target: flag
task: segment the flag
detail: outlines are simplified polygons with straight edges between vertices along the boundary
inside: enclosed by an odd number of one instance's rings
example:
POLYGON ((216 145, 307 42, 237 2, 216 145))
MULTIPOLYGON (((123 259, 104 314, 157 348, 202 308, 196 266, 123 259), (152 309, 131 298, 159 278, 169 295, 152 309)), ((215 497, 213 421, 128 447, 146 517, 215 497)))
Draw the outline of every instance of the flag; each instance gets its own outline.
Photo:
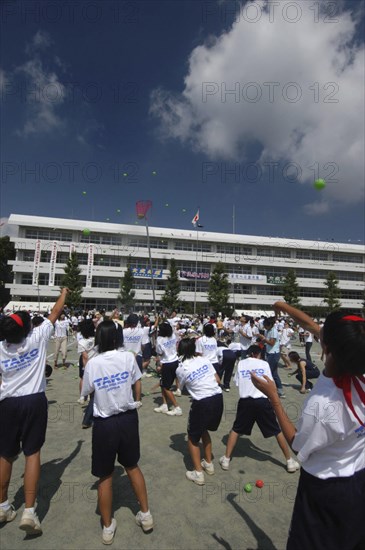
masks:
POLYGON ((193 224, 195 228, 197 224, 197 223, 199 220, 199 208, 196 214, 192 220, 192 224, 193 224))

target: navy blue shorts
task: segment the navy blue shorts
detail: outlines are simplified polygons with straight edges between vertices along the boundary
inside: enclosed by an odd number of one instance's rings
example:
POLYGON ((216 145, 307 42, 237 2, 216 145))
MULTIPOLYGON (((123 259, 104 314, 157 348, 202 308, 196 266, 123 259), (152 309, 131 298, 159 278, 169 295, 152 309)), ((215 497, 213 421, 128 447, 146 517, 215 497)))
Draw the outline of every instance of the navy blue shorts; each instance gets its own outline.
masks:
POLYGON ((169 390, 173 384, 176 377, 176 371, 178 367, 179 362, 177 361, 173 361, 175 362, 166 363, 162 363, 162 366, 160 374, 161 378, 160 379, 160 386, 165 389, 169 390))
POLYGON ((139 424, 137 410, 133 409, 107 418, 94 417, 92 437, 92 475, 101 478, 113 474, 116 457, 121 465, 125 467, 131 467, 136 466, 140 458, 139 424))
POLYGON ((152 345, 149 341, 149 343, 145 344, 142 352, 142 356, 144 361, 150 360, 152 355, 152 345))
POLYGON ((249 397, 239 399, 237 409, 236 418, 233 425, 232 430, 241 435, 251 435, 253 426, 256 422, 261 431, 262 435, 266 438, 278 435, 281 431, 269 399, 265 398, 253 398, 249 397))
POLYGON ((193 400, 192 403, 189 415, 187 431, 189 436, 193 443, 199 443, 203 433, 207 431, 215 431, 218 429, 223 413, 223 395, 222 393, 199 400, 193 400))
POLYGON ((39 451, 44 444, 47 425, 48 413, 48 403, 44 392, 18 397, 10 397, 0 401, 0 456, 7 458, 12 458, 19 454, 21 447, 25 456, 29 456, 39 451))
POLYGON ((83 378, 84 374, 84 370, 82 354, 79 357, 79 361, 78 365, 79 369, 79 378, 83 378))
POLYGON ((354 476, 323 479, 316 478, 301 468, 300 476, 287 545, 287 550, 359 550, 365 549, 365 469, 355 473, 354 476))

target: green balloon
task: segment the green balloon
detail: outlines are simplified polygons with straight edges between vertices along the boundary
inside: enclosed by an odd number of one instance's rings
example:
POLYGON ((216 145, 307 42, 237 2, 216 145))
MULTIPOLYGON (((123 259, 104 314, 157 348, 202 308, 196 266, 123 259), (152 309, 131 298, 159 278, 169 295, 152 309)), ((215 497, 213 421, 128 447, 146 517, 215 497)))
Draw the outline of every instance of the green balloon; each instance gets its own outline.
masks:
POLYGON ((128 175, 128 173, 124 172, 123 175, 125 177, 129 176, 128 175))
POLYGON ((315 180, 314 185, 315 189, 318 190, 323 190, 326 186, 326 182, 325 180, 320 178, 320 179, 315 180))
POLYGON ((116 212, 119 213, 122 211, 119 209, 117 209, 116 212))
POLYGON ((165 207, 169 207, 169 204, 167 203, 166 202, 165 207))
POLYGON ((87 194, 86 191, 83 191, 82 194, 85 195, 87 194))
POLYGON ((152 171, 152 175, 155 175, 153 176, 157 175, 157 172, 156 171, 152 171))
POLYGON ((82 231, 83 235, 87 236, 90 235, 91 231, 88 229, 86 228, 82 231))

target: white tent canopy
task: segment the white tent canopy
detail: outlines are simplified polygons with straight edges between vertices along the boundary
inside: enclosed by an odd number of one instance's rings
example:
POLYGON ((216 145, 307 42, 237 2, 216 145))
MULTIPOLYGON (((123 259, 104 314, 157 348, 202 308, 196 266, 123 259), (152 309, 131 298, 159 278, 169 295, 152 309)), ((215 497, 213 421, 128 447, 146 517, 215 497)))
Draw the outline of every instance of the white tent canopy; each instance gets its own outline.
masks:
POLYGON ((238 316, 239 317, 243 315, 247 315, 251 317, 262 317, 260 316, 270 317, 275 316, 275 312, 272 310, 267 311, 263 310, 235 310, 233 314, 234 316, 238 316))

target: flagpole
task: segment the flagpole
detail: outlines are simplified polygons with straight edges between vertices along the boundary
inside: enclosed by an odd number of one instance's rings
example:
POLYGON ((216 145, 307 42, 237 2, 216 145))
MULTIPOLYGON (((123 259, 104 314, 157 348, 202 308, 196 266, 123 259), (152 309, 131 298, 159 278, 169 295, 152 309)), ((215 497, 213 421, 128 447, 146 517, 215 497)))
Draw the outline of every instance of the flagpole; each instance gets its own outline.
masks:
POLYGON ((149 261, 151 274, 151 284, 153 301, 153 305, 155 314, 157 313, 156 304, 155 293, 155 289, 153 273, 153 269, 151 251, 150 245, 149 230, 148 225, 147 216, 145 216, 145 220, 147 239, 147 245, 149 257, 149 261))
POLYGON ((235 205, 233 205, 232 220, 232 224, 233 234, 235 234, 235 205))
POLYGON ((194 294, 194 316, 196 313, 196 304, 197 284, 197 279, 198 259, 198 239, 199 231, 198 222, 196 225, 196 236, 197 234, 196 241, 196 256, 195 271, 195 275, 194 294))

